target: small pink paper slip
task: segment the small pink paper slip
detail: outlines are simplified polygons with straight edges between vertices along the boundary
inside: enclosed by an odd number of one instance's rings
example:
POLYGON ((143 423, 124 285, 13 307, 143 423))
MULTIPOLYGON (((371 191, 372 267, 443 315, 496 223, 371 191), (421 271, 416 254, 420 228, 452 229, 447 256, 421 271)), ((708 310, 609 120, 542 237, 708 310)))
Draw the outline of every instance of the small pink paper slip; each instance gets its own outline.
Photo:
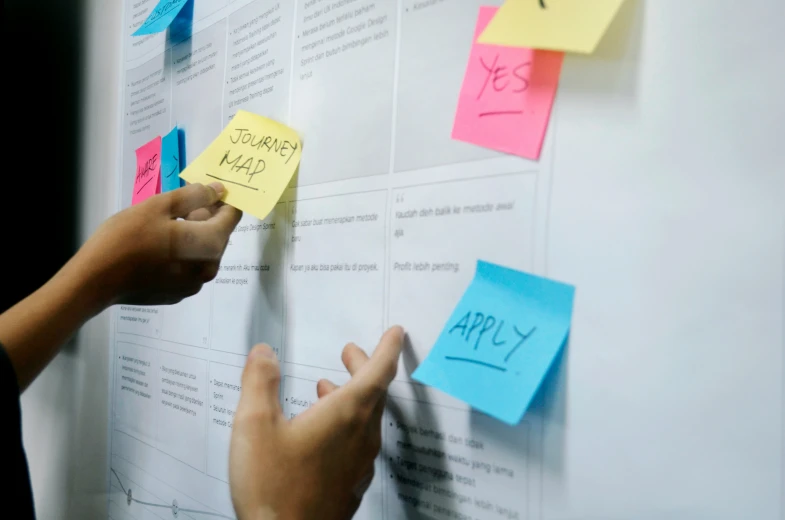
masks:
POLYGON ((160 175, 162 138, 159 136, 136 150, 137 164, 132 199, 132 205, 137 204, 156 194, 161 193, 161 182, 160 175))
POLYGON ((452 134, 452 138, 503 152, 517 155, 531 159, 539 159, 559 79, 564 54, 559 52, 481 44, 476 41, 496 12, 496 7, 481 7, 474 35, 474 41, 459 98, 452 134))

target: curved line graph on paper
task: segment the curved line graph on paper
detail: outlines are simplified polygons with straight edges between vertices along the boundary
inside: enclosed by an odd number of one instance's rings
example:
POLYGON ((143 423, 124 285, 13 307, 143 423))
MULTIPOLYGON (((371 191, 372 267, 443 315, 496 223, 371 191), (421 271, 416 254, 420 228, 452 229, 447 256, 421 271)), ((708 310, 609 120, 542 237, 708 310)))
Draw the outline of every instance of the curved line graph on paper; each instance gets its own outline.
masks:
POLYGON ((111 472, 117 480, 123 492, 126 496, 128 506, 133 502, 150 507, 165 508, 171 510, 172 518, 179 518, 179 512, 198 514, 231 520, 236 520, 235 517, 225 515, 209 511, 186 508, 179 507, 176 499, 170 504, 156 503, 143 501, 133 497, 132 490, 130 486, 126 489, 120 477, 114 469, 110 468, 111 472))

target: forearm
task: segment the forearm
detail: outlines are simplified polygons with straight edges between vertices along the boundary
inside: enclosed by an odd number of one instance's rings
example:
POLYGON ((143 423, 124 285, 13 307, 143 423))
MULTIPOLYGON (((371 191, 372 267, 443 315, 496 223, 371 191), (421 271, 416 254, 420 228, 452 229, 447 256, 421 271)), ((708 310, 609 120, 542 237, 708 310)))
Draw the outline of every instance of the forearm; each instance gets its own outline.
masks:
POLYGON ((36 292, 0 316, 0 342, 5 346, 17 375, 20 388, 26 388, 68 339, 86 321, 113 303, 124 302, 149 305, 175 303, 201 289, 201 285, 214 277, 229 236, 241 217, 241 213, 230 206, 218 203, 225 191, 220 183, 208 186, 195 184, 150 198, 113 216, 102 225, 60 272, 36 292), (187 219, 189 215, 203 210, 210 218, 187 219))
POLYGON ((61 347, 78 329, 83 323, 105 308, 110 302, 101 286, 100 273, 92 270, 78 254, 41 288, 0 316, 0 341, 5 347, 16 372, 20 389, 25 389, 43 369, 61 347))

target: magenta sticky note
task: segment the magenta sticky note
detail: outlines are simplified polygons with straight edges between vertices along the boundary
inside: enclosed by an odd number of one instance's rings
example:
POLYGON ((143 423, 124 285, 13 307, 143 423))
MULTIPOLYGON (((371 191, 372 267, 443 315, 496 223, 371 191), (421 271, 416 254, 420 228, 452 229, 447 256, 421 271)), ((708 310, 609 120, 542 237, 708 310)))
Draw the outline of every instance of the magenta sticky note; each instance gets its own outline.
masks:
POLYGON ((132 199, 132 205, 137 204, 156 194, 161 192, 161 181, 160 177, 162 138, 159 136, 136 150, 137 164, 132 199))
POLYGON ((476 40, 497 11, 496 7, 481 7, 475 30, 474 41, 460 94, 452 135, 454 139, 531 159, 539 158, 558 84, 564 54, 559 52, 480 44, 476 40))

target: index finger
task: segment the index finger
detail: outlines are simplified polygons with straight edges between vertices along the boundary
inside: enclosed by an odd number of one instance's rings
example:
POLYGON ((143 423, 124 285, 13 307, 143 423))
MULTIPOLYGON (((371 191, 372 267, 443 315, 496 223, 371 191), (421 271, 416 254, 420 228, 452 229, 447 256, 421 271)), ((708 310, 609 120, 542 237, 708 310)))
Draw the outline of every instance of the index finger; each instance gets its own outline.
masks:
POLYGON ((196 184, 190 184, 184 187, 171 191, 164 195, 164 202, 168 207, 166 208, 171 216, 175 218, 181 218, 198 209, 210 206, 219 201, 225 192, 224 186, 220 183, 216 182, 208 185, 196 184))
POLYGON ((241 211, 227 204, 219 202, 214 212, 209 217, 205 214, 201 216, 206 217, 202 220, 186 220, 182 222, 188 227, 211 230, 208 232, 227 237, 232 232, 239 222, 242 216, 241 211))
POLYGON ((236 208, 227 204, 219 202, 217 210, 208 219, 204 221, 207 225, 211 226, 219 232, 224 233, 228 236, 235 228, 244 214, 236 208))
POLYGON ((176 222, 179 231, 175 236, 175 250, 180 258, 207 260, 219 260, 225 250, 231 233, 239 222, 242 215, 241 211, 223 203, 212 216, 206 220, 200 221, 183 220, 176 222))
POLYGON ((352 379, 345 387, 351 387, 353 391, 358 392, 362 398, 381 398, 384 394, 397 373, 398 361, 401 353, 404 335, 403 328, 396 326, 386 331, 369 360, 360 368, 352 379))

